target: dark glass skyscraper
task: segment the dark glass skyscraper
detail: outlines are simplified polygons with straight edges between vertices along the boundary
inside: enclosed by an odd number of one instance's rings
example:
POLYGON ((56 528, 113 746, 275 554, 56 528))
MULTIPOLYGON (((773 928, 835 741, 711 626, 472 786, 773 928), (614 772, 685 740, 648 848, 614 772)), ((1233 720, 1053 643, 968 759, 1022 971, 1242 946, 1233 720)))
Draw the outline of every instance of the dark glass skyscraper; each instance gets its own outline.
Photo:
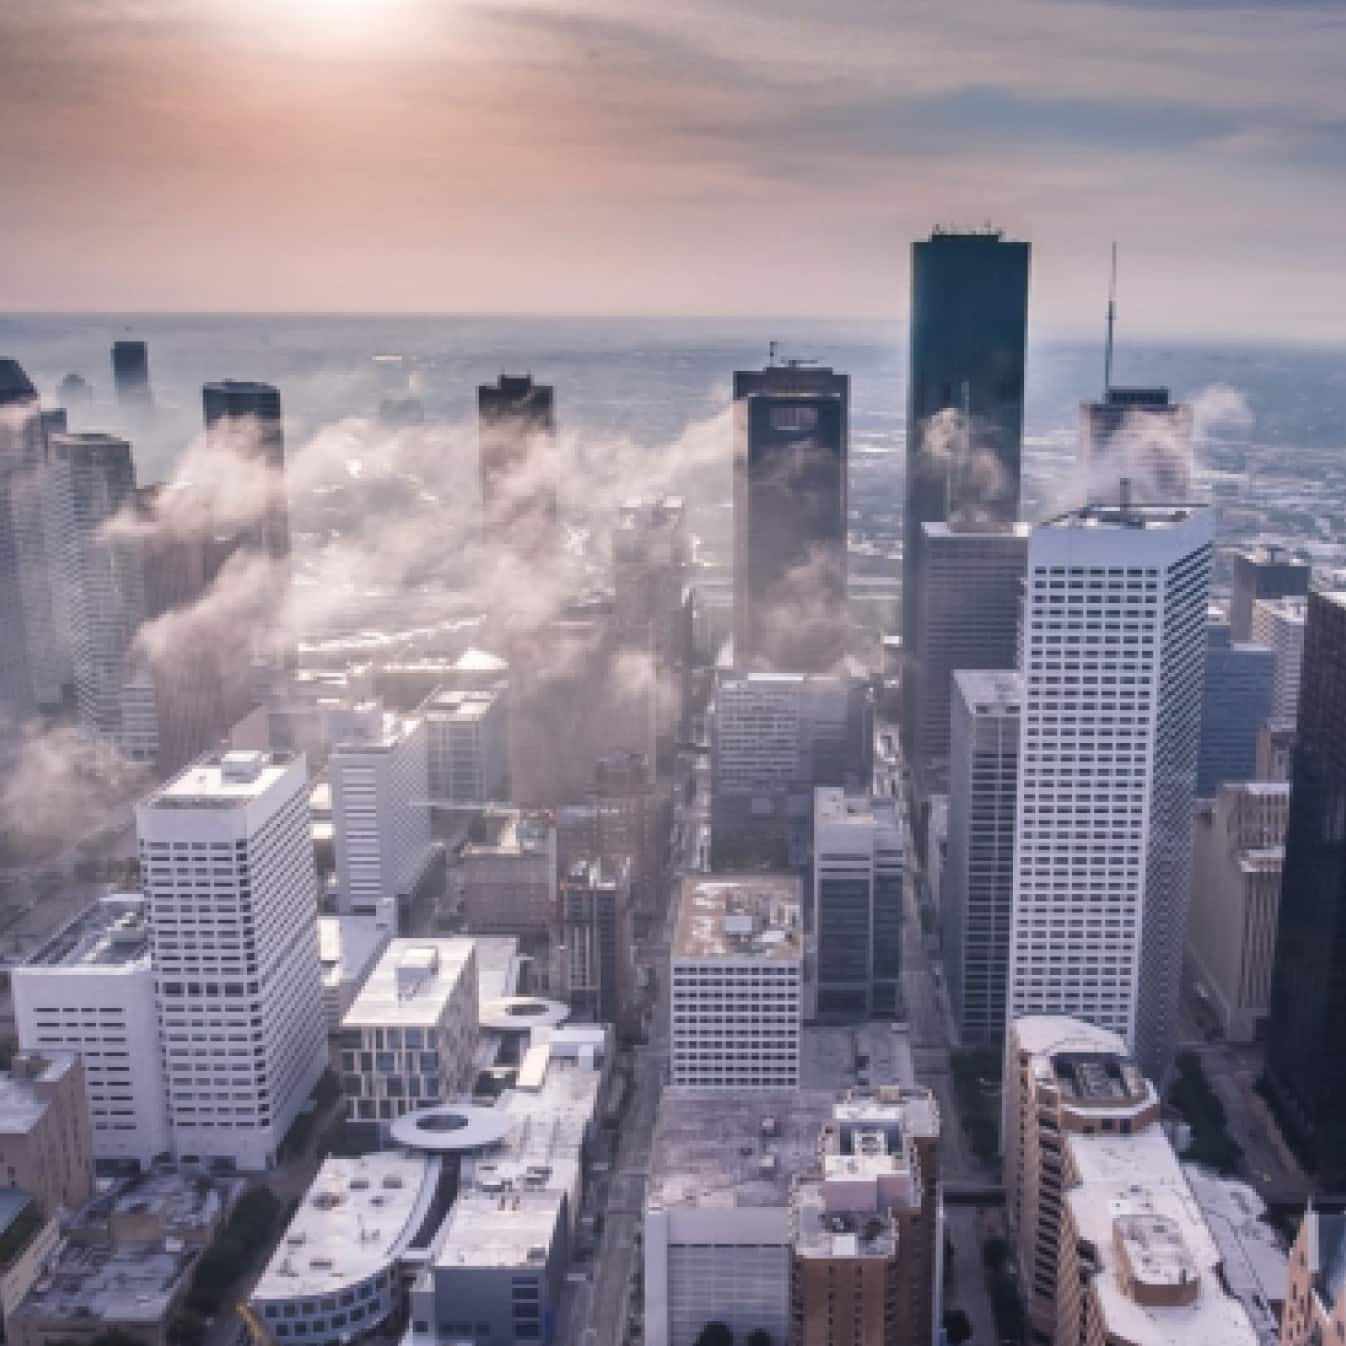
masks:
POLYGON ((557 516, 556 466, 539 455, 538 446, 555 435, 554 387, 534 383, 530 375, 500 375, 496 384, 478 386, 480 476, 484 527, 492 531, 518 524, 554 523, 557 516))
MULTIPOLYGON (((905 680, 914 688, 923 645, 917 604, 922 561, 922 523, 943 521, 955 526, 1013 523, 1018 516, 1030 244, 1006 241, 999 232, 964 234, 935 232, 928 240, 913 244, 903 572, 903 628, 905 680)), ((904 700, 903 734, 910 740, 914 707, 904 700)))
POLYGON ((826 367, 788 364, 734 373, 734 663, 739 670, 808 673, 834 672, 845 655, 847 552, 847 494, 849 378, 826 367))
POLYGON ((1267 1076, 1284 1124, 1327 1184, 1346 1181, 1346 1051, 1342 1051, 1341 1026, 1346 1020, 1346 592, 1311 594, 1309 600, 1290 803, 1268 1028, 1267 1076))
POLYGON ((139 340, 117 340, 112 346, 112 362, 115 391, 119 405, 126 409, 143 410, 149 407, 152 401, 149 377, 147 343, 139 340))
POLYGON ((228 379, 203 385, 204 420, 209 439, 222 450, 246 461, 259 461, 268 469, 266 499, 258 517, 225 548, 229 554, 240 545, 264 552, 278 562, 288 562, 290 547, 288 511, 285 487, 285 450, 280 393, 274 386, 260 382, 228 379))

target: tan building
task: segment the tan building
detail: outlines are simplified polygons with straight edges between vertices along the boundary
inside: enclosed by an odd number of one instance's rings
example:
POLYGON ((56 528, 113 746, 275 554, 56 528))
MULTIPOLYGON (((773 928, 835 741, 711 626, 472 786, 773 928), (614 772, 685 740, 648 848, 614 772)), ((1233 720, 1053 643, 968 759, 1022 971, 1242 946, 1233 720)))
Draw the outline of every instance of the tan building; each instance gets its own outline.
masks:
POLYGON ((1282 782, 1290 779, 1291 758, 1296 738, 1296 723, 1294 719, 1277 719, 1273 718, 1263 723, 1259 729, 1256 753, 1256 776, 1258 780, 1282 782))
POLYGON ((1279 906, 1290 789, 1289 783, 1248 782, 1222 785, 1216 798, 1198 805, 1194 829, 1194 878, 1188 925, 1187 950, 1202 987, 1230 1042, 1252 1043, 1268 1010, 1279 906))
POLYGON ((1002 1135, 1007 1210, 1016 1237, 1021 1279, 1029 1317, 1029 1340, 1036 1346, 1052 1346, 1055 1336, 1061 1194, 1066 1184, 1063 1172, 1063 1148, 1069 1134, 1127 1136, 1159 1126, 1160 1102, 1154 1089, 1127 1053, 1119 1035, 1070 1018, 1053 1016, 1028 1016, 1012 1021, 1007 1036, 1002 1135))
POLYGON ((558 880, 555 824, 550 814, 509 810, 487 810, 483 816, 481 836, 474 835, 463 851, 463 908, 467 930, 473 934, 509 935, 548 939, 556 922, 558 880))
POLYGON ((91 1128, 82 1065, 78 1056, 67 1051, 44 1054, 26 1053, 15 1056, 9 1075, 0 1076, 0 1186, 21 1188, 35 1195, 44 1215, 51 1217, 62 1207, 73 1212, 93 1195, 94 1170, 91 1128))
POLYGON ((1320 1213, 1309 1205, 1291 1253, 1280 1339, 1281 1346, 1321 1346, 1346 1340, 1346 1215, 1320 1213))
POLYGON ((937 1271, 941 1226, 937 1104, 929 1090, 891 1088, 837 1104, 819 1145, 821 1172, 796 1182, 792 1195, 791 1346, 928 1346, 937 1320, 937 1271))

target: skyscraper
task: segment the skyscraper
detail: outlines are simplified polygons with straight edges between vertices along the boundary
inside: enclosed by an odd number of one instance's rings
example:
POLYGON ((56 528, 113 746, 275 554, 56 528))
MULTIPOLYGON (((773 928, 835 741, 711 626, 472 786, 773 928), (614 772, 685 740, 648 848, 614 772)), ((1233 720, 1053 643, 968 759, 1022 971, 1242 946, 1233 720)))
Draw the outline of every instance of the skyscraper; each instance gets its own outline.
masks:
MULTIPOLYGON (((931 522, 1012 524, 1018 518, 1030 244, 1005 240, 1000 232, 967 234, 936 232, 927 240, 913 244, 903 569, 903 636, 906 666, 921 664, 924 637, 917 598, 922 566, 922 525, 931 522)), ((903 736, 912 734, 914 708, 904 705, 903 736)))
POLYGON ((1259 546, 1235 555, 1233 561, 1233 578, 1230 611, 1231 628, 1235 641, 1252 639, 1253 606, 1256 600, 1306 596, 1309 592, 1311 569, 1309 563, 1294 560, 1285 549, 1278 546, 1259 546))
POLYGON ((1222 783, 1252 780, 1255 776, 1258 730, 1272 712, 1276 658, 1271 650, 1257 643, 1231 641, 1229 624, 1221 620, 1208 624, 1206 663, 1201 712, 1201 731, 1197 771, 1197 794, 1203 799, 1213 798, 1222 783))
POLYGON ((142 411, 149 409, 152 400, 150 387, 147 344, 140 340, 116 340, 112 347, 112 365, 115 390, 118 402, 123 410, 142 411))
POLYGON ((51 435, 49 445, 54 543, 64 578, 77 704, 81 725, 90 733, 116 742, 122 729, 122 692, 129 670, 128 657, 144 611, 141 559, 135 539, 107 527, 121 511, 132 507, 135 485, 131 446, 125 439, 97 433, 51 435))
POLYGON ((1193 473, 1193 410, 1190 404, 1172 402, 1167 387, 1108 387, 1103 401, 1080 403, 1079 459, 1087 503, 1101 503, 1113 497, 1119 479, 1128 478, 1136 503, 1183 501, 1190 499, 1193 473))
POLYGON ((495 384, 478 386, 480 476, 484 526, 492 531, 523 523, 538 527, 554 524, 557 517, 557 471, 548 449, 556 430, 553 386, 536 384, 529 373, 521 376, 501 374, 495 384))
POLYGON ((1008 1014, 1068 1014, 1122 1034, 1154 1078, 1163 1078, 1174 1046, 1192 852, 1192 822, 1214 523, 1208 510, 1124 504, 1073 511, 1034 529, 1029 548, 1023 660, 1024 692, 1008 1014))
POLYGON ((228 379, 203 385, 203 411, 208 440, 222 452, 236 458, 240 464, 256 464, 262 469, 256 487, 261 502, 255 519, 249 521, 228 546, 228 551, 243 545, 287 565, 290 552, 289 526, 285 476, 285 448, 280 393, 274 386, 262 382, 228 379))
POLYGON ((825 367, 793 363, 734 373, 734 662, 737 669, 795 673, 835 672, 845 654, 846 615, 849 377, 825 367))
POLYGON ((1253 601, 1251 621, 1251 640, 1270 649, 1274 657, 1274 674, 1270 718, 1294 723, 1298 708, 1308 604, 1307 596, 1285 596, 1276 598, 1260 598, 1253 601))
POLYGON ((1346 811, 1346 592, 1310 594, 1298 717, 1299 733, 1294 754, 1267 1043, 1267 1076, 1286 1129, 1297 1139, 1324 1183, 1340 1182, 1346 1175, 1346 1056, 1340 1048, 1340 1026, 1346 1014, 1346 811))
POLYGON ((136 823, 151 937, 169 1116, 177 1159, 258 1171, 273 1166, 286 1133, 328 1061, 317 931, 316 878, 309 824, 307 772, 303 756, 231 752, 203 757, 136 807, 136 823))

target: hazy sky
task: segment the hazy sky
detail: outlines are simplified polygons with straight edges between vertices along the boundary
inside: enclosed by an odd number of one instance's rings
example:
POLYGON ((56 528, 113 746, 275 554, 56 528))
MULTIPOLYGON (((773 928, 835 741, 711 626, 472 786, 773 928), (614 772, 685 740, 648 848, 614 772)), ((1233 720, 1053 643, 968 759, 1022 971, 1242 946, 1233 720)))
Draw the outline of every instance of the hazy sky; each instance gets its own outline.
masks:
POLYGON ((0 217, 5 245, 0 307, 12 309, 236 309, 905 316, 909 243, 937 222, 999 225, 1034 242, 1033 317, 1037 331, 1098 324, 1111 238, 1122 243, 1122 318, 1131 331, 1321 338, 1346 337, 1346 0, 497 0, 0 0, 0 217))

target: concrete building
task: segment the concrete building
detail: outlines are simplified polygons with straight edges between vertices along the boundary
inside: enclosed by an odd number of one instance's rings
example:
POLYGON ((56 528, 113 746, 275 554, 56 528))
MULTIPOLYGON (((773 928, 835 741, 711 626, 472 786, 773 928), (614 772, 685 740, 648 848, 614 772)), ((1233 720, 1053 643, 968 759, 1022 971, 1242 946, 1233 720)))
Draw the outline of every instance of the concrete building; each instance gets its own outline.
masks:
POLYGON ((1066 1013, 1120 1032, 1155 1076, 1162 1078, 1174 1049, 1191 867, 1191 825, 1206 644, 1206 623, 1214 522, 1209 510, 1124 504, 1076 510, 1037 527, 1030 541, 1024 635, 1024 697, 1016 825, 1014 903, 1009 980, 1008 1014, 1066 1013))
POLYGON ((1004 1034, 1013 897, 1015 828, 1023 680, 1015 671, 961 670, 954 673, 946 847, 939 896, 944 964, 951 1009, 963 1043, 1000 1043, 1004 1034))
POLYGON ((1346 1215, 1320 1213, 1309 1203, 1291 1252, 1280 1340, 1281 1346, 1321 1346, 1325 1343, 1346 1339, 1346 1215))
POLYGON ((1273 687, 1277 666, 1276 656, 1263 645, 1250 642, 1232 642, 1228 623, 1213 620, 1207 627, 1206 667, 1201 708, 1201 728, 1198 752, 1196 792, 1201 799, 1211 798, 1223 783, 1252 779, 1256 766, 1257 735, 1262 724, 1273 711, 1273 687))
POLYGON ((473 934, 515 935, 520 938, 548 939, 556 922, 558 885, 556 826, 550 814, 517 810, 486 810, 476 839, 470 840, 463 851, 463 911, 467 930, 473 934))
POLYGON ((1029 1340, 1036 1346, 1051 1346, 1059 1340, 1082 1341, 1084 1337, 1056 1338, 1058 1278, 1062 1258, 1075 1256, 1073 1245, 1062 1246, 1061 1233, 1063 1190, 1069 1186, 1064 1152, 1068 1135, 1133 1135, 1149 1129, 1168 1147, 1159 1129, 1160 1101, 1154 1089, 1128 1055, 1120 1035, 1067 1017, 1029 1016, 1013 1020, 1008 1027, 1003 1099, 1002 1143, 1007 1212, 1014 1235, 1029 1324, 1029 1340))
POLYGON ((324 1017, 329 1035, 337 1035, 344 1017, 389 943, 390 931, 375 917, 361 916, 323 915, 318 918, 319 954, 322 977, 324 1017))
POLYGON ((1215 799, 1199 805, 1196 813, 1192 897, 1187 936, 1188 953, 1203 988, 1228 1040, 1247 1044, 1260 1037, 1269 1008, 1290 791, 1288 783, 1246 782, 1221 786, 1215 799))
POLYGON ((508 727, 507 722, 507 688, 499 686, 475 690, 438 690, 423 703, 417 715, 425 726, 429 797, 437 803, 479 805, 507 800, 508 727))
POLYGON ((1236 554, 1233 559, 1233 573, 1230 615, 1233 638, 1237 640, 1257 639, 1252 630, 1253 607, 1257 600, 1308 596, 1312 570, 1307 562, 1294 560, 1286 550, 1278 546, 1259 546, 1236 554))
POLYGON ((444 1102, 471 1088, 478 1037, 478 980, 474 944, 470 939, 396 939, 391 941, 342 1021, 339 1039, 342 1082, 348 1105, 348 1123, 385 1140, 391 1123, 407 1112, 444 1102))
POLYGON ((1104 400, 1079 404, 1079 464, 1086 503, 1099 504, 1115 499, 1118 480, 1128 479, 1137 504, 1191 500, 1194 463, 1194 411, 1190 404, 1171 401, 1167 387, 1111 387, 1106 390, 1104 400))
POLYGON ((16 1031, 21 1050, 41 1053, 60 1051, 77 1053, 82 1058, 94 1157, 105 1160, 134 1160, 143 1168, 171 1149, 145 901, 138 893, 105 897, 65 927, 11 974, 16 1031))
POLYGON ((796 1086, 799 1082, 801 1025, 805 1006, 805 956, 800 879, 790 875, 744 874, 698 874, 686 876, 671 951, 671 1081, 674 1086, 739 1090, 796 1086))
POLYGON ((630 1025, 634 1007, 634 948, 631 924, 630 861, 605 865, 601 859, 580 860, 565 875, 560 886, 560 913, 564 984, 561 990, 576 1015, 594 1022, 630 1025))
POLYGON ((426 728, 421 720, 396 716, 375 704, 360 709, 334 738, 327 773, 331 784, 339 911, 354 915, 374 915, 394 933, 398 930, 399 907, 416 891, 433 858, 428 792, 426 728))
POLYGON ((724 1321, 741 1341, 757 1327, 767 1331, 775 1343, 791 1341, 791 1291, 794 1241, 790 1196, 796 1177, 814 1170, 821 1130, 829 1122, 836 1096, 832 1091, 796 1089, 733 1091, 677 1088, 663 1091, 652 1145, 643 1232, 645 1313, 644 1338, 648 1346, 692 1346, 707 1321, 724 1321))
POLYGON ((814 794, 813 919, 817 956, 817 1010, 824 1015, 835 1013, 854 1018, 866 1018, 875 1013, 892 1013, 898 1010, 905 869, 904 838, 895 800, 848 794, 838 787, 819 787, 814 794))
POLYGON ((1270 648, 1274 656, 1275 667, 1270 718, 1294 722, 1297 714, 1302 668, 1308 601, 1306 596, 1299 595, 1268 599, 1258 599, 1253 603, 1251 621, 1251 640, 1270 648))
POLYGON ((22 1189, 35 1197, 44 1217, 77 1210, 93 1193, 94 1171, 91 1132, 82 1063, 73 1052, 59 1051, 44 1053, 20 1053, 13 1058, 9 1072, 0 1076, 0 1175, 4 1176, 3 1186, 22 1189))
POLYGON ((875 1096, 848 1099, 835 1107, 818 1146, 821 1171, 797 1181, 792 1192, 793 1255, 790 1341, 801 1346, 926 1346, 940 1337, 943 1222, 939 1156, 940 1115, 933 1095, 926 1089, 884 1089, 875 1096))
POLYGON ((253 751, 234 751, 202 758, 136 806, 139 852, 148 910, 166 1088, 175 1157, 184 1162, 223 1162, 247 1170, 269 1168, 287 1131, 325 1067, 327 1056, 317 929, 316 880, 308 817, 308 785, 304 758, 253 751))
MULTIPOLYGON (((478 386, 480 478, 484 529, 498 540, 509 534, 525 534, 531 529, 549 531, 557 519, 557 466, 552 460, 556 428, 554 387, 535 383, 530 375, 500 375, 495 385, 478 386)), ((512 537, 512 546, 530 540, 520 536, 512 537)))
POLYGON ((442 1215, 441 1156, 406 1150, 388 1150, 357 1157, 326 1157, 247 1302, 274 1341, 296 1340, 319 1346, 338 1346, 377 1328, 396 1312, 402 1302, 400 1260, 442 1215))

